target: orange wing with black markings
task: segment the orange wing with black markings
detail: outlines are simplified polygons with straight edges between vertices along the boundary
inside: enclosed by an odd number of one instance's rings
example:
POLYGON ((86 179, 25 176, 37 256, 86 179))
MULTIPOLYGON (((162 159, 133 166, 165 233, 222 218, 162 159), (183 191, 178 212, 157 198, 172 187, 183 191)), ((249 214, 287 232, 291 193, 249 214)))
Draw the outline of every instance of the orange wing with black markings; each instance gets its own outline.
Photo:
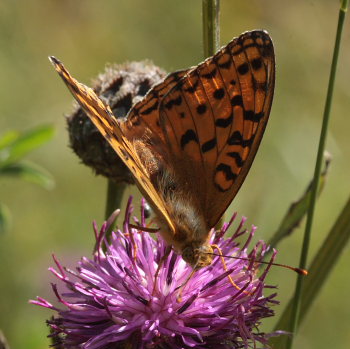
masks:
POLYGON ((220 218, 237 193, 247 174, 260 144, 269 115, 274 91, 275 67, 273 44, 268 34, 263 31, 252 31, 243 34, 229 43, 213 56, 188 72, 161 101, 160 110, 160 119, 173 162, 177 165, 176 172, 183 181, 189 181, 195 196, 199 198, 201 209, 209 227, 213 227, 220 218))
POLYGON ((162 98, 181 80, 188 70, 180 70, 182 71, 177 71, 170 74, 161 82, 152 87, 143 99, 134 105, 128 114, 126 121, 120 125, 123 132, 128 139, 141 139, 144 135, 145 129, 150 129, 150 137, 159 138, 163 144, 165 141, 164 135, 159 123, 159 108, 162 98))

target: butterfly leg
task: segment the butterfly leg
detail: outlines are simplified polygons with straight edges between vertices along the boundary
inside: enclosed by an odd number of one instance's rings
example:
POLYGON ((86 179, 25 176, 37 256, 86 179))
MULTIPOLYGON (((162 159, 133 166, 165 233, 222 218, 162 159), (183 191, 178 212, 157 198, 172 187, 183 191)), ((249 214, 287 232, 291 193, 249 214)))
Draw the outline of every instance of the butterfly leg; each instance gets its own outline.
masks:
MULTIPOLYGON (((212 244, 211 246, 212 248, 217 250, 221 260, 224 270, 227 271, 228 269, 225 261, 221 250, 219 246, 215 244, 212 244)), ((241 288, 233 281, 231 276, 229 275, 228 274, 228 278, 230 282, 237 290, 241 291, 241 288)), ((250 293, 246 291, 242 291, 245 293, 250 294, 250 293)))
POLYGON ((144 227, 137 225, 136 225, 129 223, 129 227, 133 228, 139 231, 140 233, 145 232, 151 233, 155 233, 159 232, 160 229, 158 228, 154 228, 144 227))
POLYGON ((166 248, 164 255, 162 256, 160 260, 155 274, 154 281, 153 289, 152 294, 152 299, 155 294, 156 290, 156 285, 158 276, 161 269, 165 261, 168 257, 172 249, 172 246, 170 245, 169 244, 166 248))
MULTIPOLYGON (((137 230, 138 233, 146 232, 151 233, 155 233, 159 231, 159 228, 148 228, 136 225, 129 223, 129 229, 131 228, 137 230)), ((124 234, 130 238, 133 248, 134 252, 134 258, 133 256, 134 262, 136 262, 137 256, 137 245, 133 237, 132 233, 128 233, 130 234, 124 234)))
POLYGON ((137 230, 139 229, 138 227, 133 225, 129 223, 129 233, 124 235, 128 237, 129 237, 132 245, 133 247, 133 259, 134 263, 136 263, 137 257, 137 249, 138 251, 137 245, 134 238, 133 234, 130 228, 137 229, 137 230))
POLYGON ((177 301, 178 303, 182 302, 182 293, 184 288, 188 282, 192 277, 196 271, 196 270, 194 267, 192 271, 184 283, 179 287, 176 289, 179 289, 179 292, 177 296, 177 301))

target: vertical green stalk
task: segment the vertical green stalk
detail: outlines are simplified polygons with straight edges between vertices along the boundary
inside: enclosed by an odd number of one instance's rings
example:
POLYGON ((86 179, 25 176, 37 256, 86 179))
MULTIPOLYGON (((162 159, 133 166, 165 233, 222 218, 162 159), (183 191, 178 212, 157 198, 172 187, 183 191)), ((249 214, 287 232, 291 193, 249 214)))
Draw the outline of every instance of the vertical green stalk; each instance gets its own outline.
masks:
POLYGON ((205 58, 211 56, 218 50, 220 43, 220 29, 219 22, 220 4, 220 0, 202 0, 202 8, 203 30, 203 44, 204 56, 205 58))
POLYGON ((123 194, 124 191, 126 187, 126 184, 121 182, 117 183, 109 178, 108 182, 107 193, 106 203, 105 216, 106 221, 110 216, 116 209, 120 207, 121 201, 123 194))
MULTIPOLYGON (((323 116, 323 120, 319 143, 315 168, 314 172, 312 188, 305 230, 302 250, 301 254, 299 267, 305 270, 306 266, 309 247, 316 200, 322 163, 323 154, 324 152, 328 127, 330 116, 330 112, 333 94, 335 78, 340 46, 342 31, 349 0, 342 0, 339 15, 336 37, 330 74, 327 94, 323 116)), ((300 308, 303 287, 304 277, 299 274, 294 295, 290 326, 290 331, 295 334, 298 328, 300 308)), ((291 349, 293 344, 294 335, 288 339, 287 348, 291 349)))

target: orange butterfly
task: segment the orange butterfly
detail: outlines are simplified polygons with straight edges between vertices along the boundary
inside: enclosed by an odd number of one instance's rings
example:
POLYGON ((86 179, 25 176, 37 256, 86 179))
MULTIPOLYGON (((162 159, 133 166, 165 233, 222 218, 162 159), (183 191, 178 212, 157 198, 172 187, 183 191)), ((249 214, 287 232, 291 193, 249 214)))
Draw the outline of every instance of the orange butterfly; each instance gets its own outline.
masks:
POLYGON ((170 74, 160 83, 154 86, 143 99, 132 108, 124 122, 118 122, 110 109, 92 90, 74 79, 56 57, 49 58, 77 101, 132 173, 140 190, 155 211, 162 236, 195 270, 211 264, 213 249, 209 242, 209 233, 219 220, 237 193, 247 174, 260 144, 269 115, 273 97, 275 77, 275 61, 273 45, 267 31, 256 30, 244 33, 198 66, 170 74))

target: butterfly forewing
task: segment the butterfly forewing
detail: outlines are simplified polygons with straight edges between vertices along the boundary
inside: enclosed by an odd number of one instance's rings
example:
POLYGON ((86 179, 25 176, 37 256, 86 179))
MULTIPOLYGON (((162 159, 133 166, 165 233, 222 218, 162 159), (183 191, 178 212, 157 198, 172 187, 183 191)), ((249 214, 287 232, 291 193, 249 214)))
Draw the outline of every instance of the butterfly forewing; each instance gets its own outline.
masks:
POLYGON ((261 140, 268 118, 273 97, 275 70, 274 55, 272 41, 266 32, 254 31, 243 34, 223 48, 217 54, 187 73, 178 84, 162 99, 160 107, 160 120, 179 176, 184 182, 187 178, 200 203, 202 212, 207 221, 208 227, 214 226, 229 205, 239 189, 251 165, 261 140))
POLYGON ((137 185, 145 196, 147 200, 151 203, 159 217, 163 219, 171 230, 174 231, 173 223, 166 210, 163 200, 159 195, 150 181, 150 174, 140 159, 134 146, 124 135, 111 111, 95 93, 92 89, 80 83, 72 77, 59 60, 54 57, 50 57, 51 62, 75 98, 84 110, 101 133, 124 162, 127 166, 135 178, 137 185))

